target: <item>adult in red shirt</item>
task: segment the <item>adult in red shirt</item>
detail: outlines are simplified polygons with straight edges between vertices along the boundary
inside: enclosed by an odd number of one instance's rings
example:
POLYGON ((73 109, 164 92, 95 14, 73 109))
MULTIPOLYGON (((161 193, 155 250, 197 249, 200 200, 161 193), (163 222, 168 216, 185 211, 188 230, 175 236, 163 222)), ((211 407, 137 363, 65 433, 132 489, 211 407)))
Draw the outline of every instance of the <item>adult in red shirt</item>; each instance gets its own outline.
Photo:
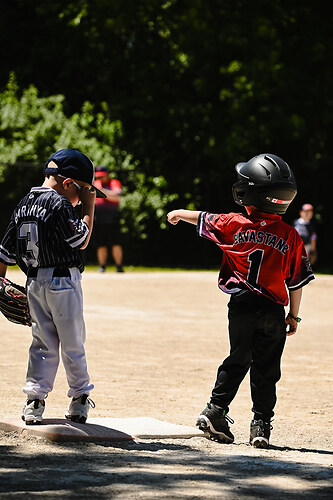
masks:
POLYGON ((106 198, 96 198, 93 236, 93 240, 96 246, 97 258, 99 266, 99 272, 105 272, 108 260, 109 250, 110 248, 117 272, 123 272, 123 250, 121 240, 120 217, 120 210, 119 205, 122 192, 122 187, 120 181, 116 179, 110 179, 108 168, 104 166, 97 166, 95 172, 95 184, 106 196, 106 198))
POLYGON ((292 171, 285 161, 273 154, 261 154, 244 163, 236 164, 238 180, 233 186, 233 196, 236 203, 245 207, 246 213, 213 214, 205 212, 185 210, 174 210, 167 215, 170 224, 177 224, 179 220, 196 224, 198 234, 216 243, 222 249, 222 261, 218 283, 219 289, 231 295, 228 306, 230 353, 218 369, 216 381, 209 402, 198 418, 197 426, 208 433, 212 439, 225 443, 231 443, 235 440, 227 422, 233 422, 228 415, 229 406, 246 374, 250 370, 250 377, 253 417, 250 428, 250 444, 258 448, 268 448, 271 426, 276 400, 276 385, 281 375, 280 364, 286 337, 295 333, 300 320, 298 316, 303 286, 314 278, 302 239, 296 230, 281 219, 297 192, 296 182, 292 171), (289 313, 285 316, 284 307, 289 304, 289 313))

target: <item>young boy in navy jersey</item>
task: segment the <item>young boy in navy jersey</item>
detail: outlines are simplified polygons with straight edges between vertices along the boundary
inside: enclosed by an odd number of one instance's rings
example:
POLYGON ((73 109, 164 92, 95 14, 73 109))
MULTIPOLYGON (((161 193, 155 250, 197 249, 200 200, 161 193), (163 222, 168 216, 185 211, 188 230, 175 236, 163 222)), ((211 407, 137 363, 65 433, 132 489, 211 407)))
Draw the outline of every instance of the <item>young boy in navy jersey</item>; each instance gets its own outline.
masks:
POLYGON ((197 225, 198 234, 215 242, 223 252, 218 284, 219 288, 231 296, 228 306, 230 353, 218 369, 215 385, 209 402, 197 420, 197 426, 209 434, 210 438, 226 444, 235 441, 228 424, 232 419, 228 416, 229 406, 246 374, 250 369, 250 380, 253 418, 250 427, 250 444, 258 448, 268 448, 276 395, 276 384, 281 377, 280 364, 286 336, 295 334, 300 320, 298 316, 303 286, 314 278, 301 237, 294 228, 280 220, 297 192, 296 180, 288 164, 278 156, 271 154, 261 154, 244 163, 236 164, 238 180, 233 186, 233 196, 236 203, 245 207, 246 213, 213 214, 186 210, 174 210, 167 215, 170 224, 177 224, 180 220, 197 225), (289 304, 289 312, 285 318, 284 307, 289 304))
POLYGON ((45 405, 45 399, 52 390, 59 363, 59 347, 69 386, 68 396, 72 398, 65 418, 78 422, 85 423, 89 408, 93 403, 88 396, 93 387, 88 374, 84 345, 86 335, 84 322, 81 277, 84 267, 80 251, 88 245, 92 230, 96 195, 100 197, 106 196, 93 186, 94 178, 94 168, 90 159, 79 151, 74 149, 62 149, 53 154, 47 161, 44 168, 45 178, 42 187, 33 187, 30 191, 18 204, 13 213, 9 224, 0 246, 0 275, 5 276, 8 265, 18 265, 27 276, 27 293, 32 321, 32 334, 33 338, 30 348, 26 382, 23 391, 28 398, 20 416, 28 424, 41 424, 45 405), (80 201, 82 205, 82 219, 78 217, 74 208, 80 201))

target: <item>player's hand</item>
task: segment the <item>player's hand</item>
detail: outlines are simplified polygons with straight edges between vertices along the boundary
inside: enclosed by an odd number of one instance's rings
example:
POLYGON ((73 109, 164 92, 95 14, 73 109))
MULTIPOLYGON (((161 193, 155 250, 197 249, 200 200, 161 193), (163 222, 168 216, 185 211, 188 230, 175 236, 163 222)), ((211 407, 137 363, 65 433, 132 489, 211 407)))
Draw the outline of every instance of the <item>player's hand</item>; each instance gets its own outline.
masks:
POLYGON ((79 192, 79 198, 82 204, 85 205, 93 205, 95 204, 96 196, 96 190, 92 187, 81 187, 80 191, 79 192))
POLYGON ((168 222, 174 225, 176 225, 179 221, 180 219, 179 210, 174 210, 170 212, 167 215, 168 222))
POLYGON ((298 324, 296 320, 293 318, 289 316, 287 316, 285 320, 287 327, 286 335, 289 336, 294 335, 296 332, 298 324))

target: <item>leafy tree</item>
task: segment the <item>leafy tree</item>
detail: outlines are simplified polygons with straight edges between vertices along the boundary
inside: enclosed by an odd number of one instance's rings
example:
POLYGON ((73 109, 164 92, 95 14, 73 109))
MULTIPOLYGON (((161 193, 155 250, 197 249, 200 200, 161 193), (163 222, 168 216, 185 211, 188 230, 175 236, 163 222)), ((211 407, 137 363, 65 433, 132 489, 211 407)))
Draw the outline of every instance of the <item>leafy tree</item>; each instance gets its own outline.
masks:
MULTIPOLYGON (((8 199, 16 203, 19 196, 30 187, 30 183, 42 179, 42 166, 48 157, 56 150, 69 147, 77 148, 92 158, 95 165, 100 164, 109 166, 113 176, 119 178, 124 186, 122 217, 124 233, 130 233, 131 237, 142 239, 147 237, 148 226, 154 221, 158 225, 165 226, 165 208, 173 197, 167 193, 165 179, 161 176, 147 176, 142 170, 138 161, 134 161, 131 155, 118 146, 122 136, 122 126, 119 120, 111 121, 108 106, 103 102, 100 111, 96 112, 94 106, 88 102, 83 103, 81 112, 68 117, 64 113, 65 96, 59 95, 39 98, 37 89, 33 85, 20 92, 14 75, 11 75, 7 88, 0 96, 0 167, 2 203, 7 204, 8 199)), ((2 213, 6 212, 3 206, 2 213)))

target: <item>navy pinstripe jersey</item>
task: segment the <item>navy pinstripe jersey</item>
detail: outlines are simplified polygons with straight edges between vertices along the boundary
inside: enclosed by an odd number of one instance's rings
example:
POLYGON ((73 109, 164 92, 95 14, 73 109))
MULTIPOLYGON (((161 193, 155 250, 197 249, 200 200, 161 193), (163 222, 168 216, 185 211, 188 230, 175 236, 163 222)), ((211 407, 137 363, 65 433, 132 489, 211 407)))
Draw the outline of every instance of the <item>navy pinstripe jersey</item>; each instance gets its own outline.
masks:
POLYGON ((26 273, 29 267, 39 268, 54 267, 77 267, 82 272, 84 268, 83 259, 79 250, 86 240, 89 232, 87 224, 78 218, 72 205, 68 199, 49 187, 33 187, 29 193, 20 201, 14 211, 0 246, 0 261, 8 265, 17 265, 26 273))

